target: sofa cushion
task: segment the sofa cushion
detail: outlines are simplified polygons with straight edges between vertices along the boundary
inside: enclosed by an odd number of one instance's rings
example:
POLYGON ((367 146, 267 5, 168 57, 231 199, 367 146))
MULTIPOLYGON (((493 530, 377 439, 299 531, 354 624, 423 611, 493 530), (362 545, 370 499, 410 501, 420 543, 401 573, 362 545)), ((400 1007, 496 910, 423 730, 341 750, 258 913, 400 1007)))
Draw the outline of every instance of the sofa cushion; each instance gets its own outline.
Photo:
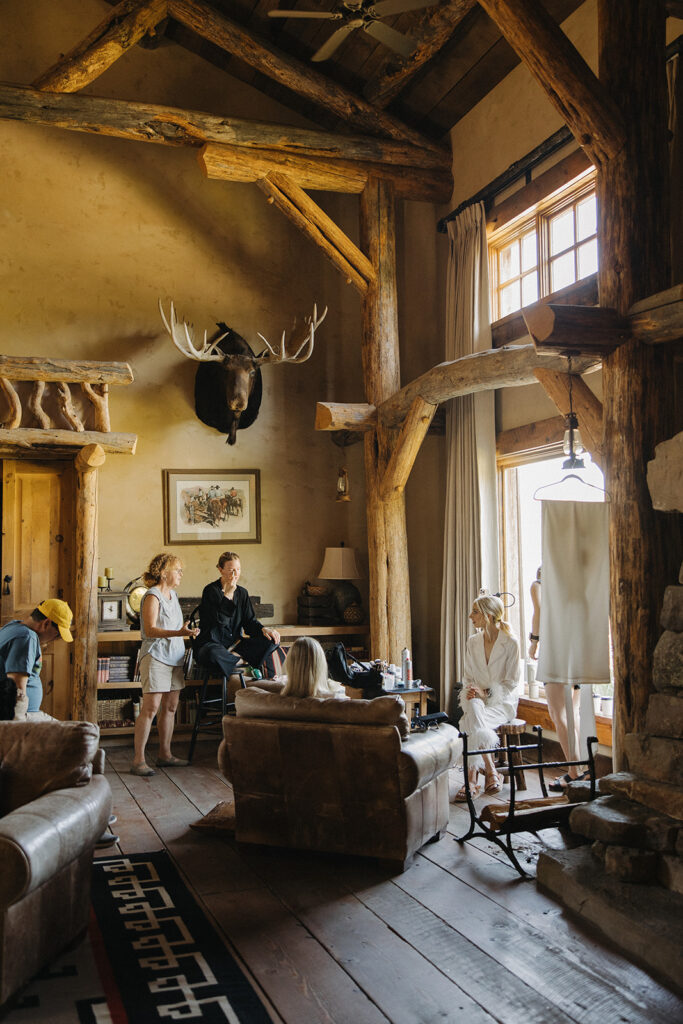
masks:
POLYGON ((409 722, 404 712, 405 704, 398 695, 386 695, 371 700, 309 697, 301 698, 266 692, 255 686, 251 686, 235 695, 236 713, 238 717, 262 718, 295 721, 311 721, 335 724, 378 726, 395 726, 402 737, 408 736, 410 732, 409 722))
POLYGON ((90 780, 92 773, 92 763, 99 744, 99 728, 90 722, 0 722, 0 816, 10 812, 53 790, 86 785, 90 780))

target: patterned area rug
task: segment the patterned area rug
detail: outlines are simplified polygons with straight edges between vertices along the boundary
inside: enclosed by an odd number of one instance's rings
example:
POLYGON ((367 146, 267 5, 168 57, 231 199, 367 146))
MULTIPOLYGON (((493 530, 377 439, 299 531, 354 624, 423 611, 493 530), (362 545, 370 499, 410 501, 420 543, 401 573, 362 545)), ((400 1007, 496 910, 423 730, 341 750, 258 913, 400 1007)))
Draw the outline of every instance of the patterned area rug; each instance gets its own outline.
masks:
POLYGON ((12 1023, 23 1021, 32 1024, 149 1024, 155 1021, 189 1020, 211 1024, 271 1024, 271 1017, 186 886, 166 852, 100 859, 93 864, 91 920, 87 940, 63 955, 23 991, 4 1019, 12 1023))

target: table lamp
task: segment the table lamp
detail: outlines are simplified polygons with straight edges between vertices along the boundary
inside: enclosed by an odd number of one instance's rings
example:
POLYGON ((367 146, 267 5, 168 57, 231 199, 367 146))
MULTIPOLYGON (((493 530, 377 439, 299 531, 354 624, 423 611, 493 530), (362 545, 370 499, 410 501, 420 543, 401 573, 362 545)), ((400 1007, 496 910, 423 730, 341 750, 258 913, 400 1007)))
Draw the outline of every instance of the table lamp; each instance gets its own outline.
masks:
POLYGON ((357 567, 354 549, 345 547, 342 541, 339 547, 327 547, 321 569, 317 578, 337 581, 331 589, 334 595, 335 607, 340 620, 350 622, 358 622, 363 620, 363 614, 361 604, 361 595, 357 588, 350 580, 360 578, 360 574, 357 567))

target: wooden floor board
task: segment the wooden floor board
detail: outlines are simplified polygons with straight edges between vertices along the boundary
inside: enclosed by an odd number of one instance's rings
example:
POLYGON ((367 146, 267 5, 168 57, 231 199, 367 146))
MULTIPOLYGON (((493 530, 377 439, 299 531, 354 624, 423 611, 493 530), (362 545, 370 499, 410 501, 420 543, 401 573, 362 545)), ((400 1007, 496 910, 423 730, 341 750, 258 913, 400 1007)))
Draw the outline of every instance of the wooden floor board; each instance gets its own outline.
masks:
MULTIPOLYGON (((273 1009, 273 1016, 285 1024, 575 1024, 666 1024, 683 1018, 683 1001, 576 924, 530 880, 520 880, 504 854, 484 839, 459 845, 452 836, 466 830, 467 808, 453 805, 449 833, 438 843, 425 847, 410 869, 398 877, 372 860, 236 844, 233 838, 191 830, 189 826, 222 799, 231 800, 232 791, 216 767, 216 743, 199 743, 191 767, 160 770, 149 779, 129 775, 132 751, 121 747, 108 757, 107 776, 111 784, 121 853, 148 852, 165 845, 190 886, 273 1009)), ((566 842, 558 831, 518 838, 532 869, 540 848, 566 842)), ((179 757, 184 752, 180 743, 173 748, 179 757)))

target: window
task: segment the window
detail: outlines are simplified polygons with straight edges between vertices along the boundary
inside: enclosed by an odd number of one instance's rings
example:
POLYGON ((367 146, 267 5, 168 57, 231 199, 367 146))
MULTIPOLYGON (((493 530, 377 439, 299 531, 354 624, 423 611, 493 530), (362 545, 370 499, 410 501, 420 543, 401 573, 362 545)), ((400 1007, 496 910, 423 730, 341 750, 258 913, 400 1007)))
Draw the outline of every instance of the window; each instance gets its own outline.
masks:
POLYGON ((597 210, 595 186, 595 172, 592 168, 580 177, 492 234, 489 240, 492 320, 497 320, 568 286, 596 272, 598 268, 597 239, 597 210))

